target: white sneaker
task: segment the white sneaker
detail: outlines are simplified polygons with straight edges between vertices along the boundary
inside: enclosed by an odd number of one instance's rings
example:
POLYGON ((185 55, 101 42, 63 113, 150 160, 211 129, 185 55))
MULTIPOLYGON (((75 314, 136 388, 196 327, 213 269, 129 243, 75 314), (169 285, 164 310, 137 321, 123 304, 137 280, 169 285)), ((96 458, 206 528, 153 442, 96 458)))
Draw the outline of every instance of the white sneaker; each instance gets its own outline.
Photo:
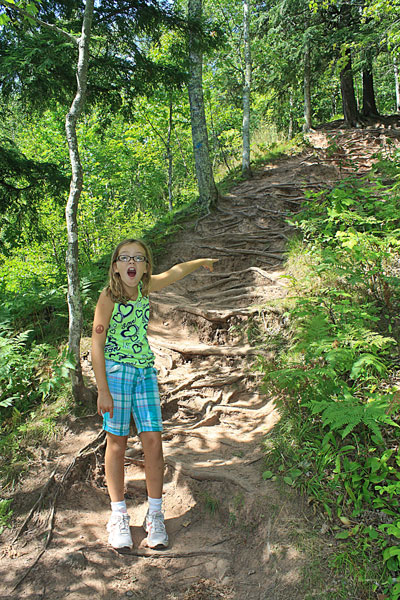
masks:
POLYGON ((133 544, 129 526, 130 518, 127 513, 113 512, 107 525, 107 530, 109 533, 108 541, 111 546, 117 549, 127 547, 132 548, 133 544))
POLYGON ((151 512, 150 514, 148 510, 144 521, 143 526, 148 535, 147 536, 147 545, 151 548, 155 548, 159 546, 168 547, 168 536, 165 527, 164 520, 164 516, 162 512, 151 512))

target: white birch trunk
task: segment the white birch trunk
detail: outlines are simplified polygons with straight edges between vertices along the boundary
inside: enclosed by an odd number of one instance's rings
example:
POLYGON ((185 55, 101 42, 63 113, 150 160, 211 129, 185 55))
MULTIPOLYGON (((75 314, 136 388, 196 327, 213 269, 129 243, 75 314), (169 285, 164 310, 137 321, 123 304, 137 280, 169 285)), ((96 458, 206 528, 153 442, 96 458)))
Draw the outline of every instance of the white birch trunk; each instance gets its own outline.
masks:
POLYGON ((68 282, 69 334, 69 349, 75 361, 75 370, 71 371, 72 389, 75 401, 82 401, 85 390, 82 374, 80 359, 80 344, 83 319, 78 268, 78 235, 77 214, 78 204, 83 184, 83 172, 79 154, 76 125, 83 108, 86 96, 90 36, 94 5, 94 0, 86 0, 81 34, 78 45, 79 51, 77 69, 77 91, 66 118, 66 133, 72 172, 68 201, 66 207, 66 216, 68 243, 66 258, 66 265, 68 282))
POLYGON ((399 71, 396 57, 395 56, 393 60, 394 64, 395 85, 396 99, 396 112, 400 112, 400 86, 399 71))
POLYGON ((293 112, 294 102, 293 97, 293 93, 291 90, 289 100, 289 120, 288 137, 289 142, 293 137, 293 112))
POLYGON ((304 124, 303 129, 304 133, 309 133, 312 127, 311 112, 311 76, 310 53, 310 45, 307 39, 304 51, 304 124))
POLYGON ((250 163, 250 114, 252 66, 251 61, 250 30, 250 0, 243 0, 243 22, 244 44, 244 62, 245 66, 244 75, 243 100, 243 115, 242 138, 242 173, 245 177, 249 177, 251 174, 250 163))
MULTIPOLYGON (((194 30, 190 27, 189 38, 189 53, 190 69, 188 86, 191 120, 192 138, 196 173, 200 202, 202 205, 207 207, 213 204, 217 199, 218 195, 213 175, 212 166, 210 158, 208 137, 206 120, 205 115, 202 76, 202 52, 199 37, 194 30)), ((189 23, 195 23, 200 24, 202 15, 202 0, 188 0, 188 17, 189 23)))
POLYGON ((168 125, 167 144, 166 151, 167 149, 168 171, 168 191, 169 211, 172 211, 173 207, 173 195, 172 191, 173 175, 173 156, 171 146, 171 139, 173 123, 173 107, 172 100, 170 97, 169 104, 169 118, 168 125))

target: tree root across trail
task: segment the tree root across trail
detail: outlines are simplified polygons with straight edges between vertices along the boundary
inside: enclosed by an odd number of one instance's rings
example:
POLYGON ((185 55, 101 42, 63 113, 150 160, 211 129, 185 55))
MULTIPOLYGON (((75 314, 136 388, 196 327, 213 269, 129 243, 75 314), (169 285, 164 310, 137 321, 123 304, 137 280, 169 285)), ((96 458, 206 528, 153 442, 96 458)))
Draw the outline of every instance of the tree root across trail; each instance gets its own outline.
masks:
POLYGON ((323 572, 323 560, 333 543, 326 525, 323 529, 307 503, 286 489, 283 495, 273 482, 262 480, 263 462, 262 443, 279 419, 273 399, 260 391, 261 375, 251 368, 259 355, 268 360, 273 356, 263 341, 270 331, 286 332, 286 320, 278 301, 288 293, 282 262, 291 227, 284 219, 300 209, 305 192, 331 188, 338 179, 354 172, 350 157, 358 154, 362 172, 371 166, 374 152, 385 145, 383 133, 359 131, 315 133, 310 140, 314 147, 300 154, 267 166, 220 201, 215 211, 198 220, 195 227, 179 233, 159 270, 164 270, 179 260, 197 258, 206 251, 220 258, 213 273, 198 271, 152 298, 153 312, 149 335, 156 357, 164 415, 165 492, 164 503, 170 548, 160 552, 144 547, 145 534, 141 526, 146 509, 146 497, 143 454, 136 436, 130 437, 126 460, 126 495, 134 546, 131 552, 120 553, 107 546, 106 525, 110 511, 103 470, 104 439, 97 416, 71 420, 66 437, 55 442, 45 458, 32 464, 32 472, 13 493, 16 526, 2 534, 0 577, 0 598, 86 600, 88 596, 112 600, 124 597, 173 600, 191 598, 217 597, 240 600, 286 600, 290 598, 325 597, 315 582, 328 579, 333 590, 337 582, 323 572), (320 556, 319 580, 303 576, 315 568, 315 556, 320 556), (338 149, 335 155, 332 138, 338 149))

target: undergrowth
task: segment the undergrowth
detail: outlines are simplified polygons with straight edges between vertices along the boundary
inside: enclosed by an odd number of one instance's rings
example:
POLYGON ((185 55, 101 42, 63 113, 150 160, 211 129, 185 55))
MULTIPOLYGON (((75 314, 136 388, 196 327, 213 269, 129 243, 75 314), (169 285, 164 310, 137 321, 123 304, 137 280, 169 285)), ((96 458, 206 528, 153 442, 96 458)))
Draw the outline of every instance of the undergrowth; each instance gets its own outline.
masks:
MULTIPOLYGON (((398 254, 400 243, 400 192, 398 163, 381 161, 373 174, 363 179, 348 179, 329 192, 310 193, 302 211, 292 220, 301 235, 293 244, 287 270, 294 290, 286 315, 290 323, 290 335, 286 337, 286 346, 277 345, 278 352, 273 364, 260 357, 257 368, 264 372, 264 387, 278 396, 282 419, 265 444, 267 470, 263 473, 265 479, 280 477, 288 485, 299 489, 323 510, 337 541, 337 548, 331 562, 343 578, 350 578, 357 584, 358 598, 400 598, 400 465, 399 446, 400 400, 399 353, 400 265, 398 254), (390 186, 381 177, 389 171, 391 175, 390 186)), ((335 598, 350 598, 343 592, 337 591, 335 598)))

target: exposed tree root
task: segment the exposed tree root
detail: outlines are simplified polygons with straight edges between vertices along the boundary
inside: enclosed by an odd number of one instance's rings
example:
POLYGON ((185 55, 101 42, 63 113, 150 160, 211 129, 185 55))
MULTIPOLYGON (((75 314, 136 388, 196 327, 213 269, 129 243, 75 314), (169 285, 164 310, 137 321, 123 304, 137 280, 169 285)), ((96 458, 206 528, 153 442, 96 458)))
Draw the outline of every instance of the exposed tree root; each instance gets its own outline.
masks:
MULTIPOLYGON (((76 457, 70 463, 66 469, 60 481, 56 481, 56 486, 50 501, 49 516, 47 520, 48 524, 43 548, 41 549, 31 565, 26 570, 22 576, 18 579, 13 588, 13 592, 17 589, 37 564, 48 547, 52 537, 57 498, 68 478, 73 471, 74 467, 81 463, 83 459, 87 459, 91 454, 95 455, 105 443, 105 432, 101 431, 96 438, 79 451, 76 457)), ((46 492, 55 480, 55 472, 53 471, 48 480, 44 486, 39 498, 35 503, 14 539, 13 542, 15 542, 23 532, 35 512, 42 502, 46 492)))
MULTIPOLYGON (((202 345, 187 347, 177 345, 171 342, 162 342, 162 347, 168 348, 185 356, 239 356, 268 355, 272 354, 262 349, 258 349, 250 346, 233 347, 227 346, 223 347, 202 345)), ((161 346, 161 340, 158 340, 157 344, 161 346)))
POLYGON ((250 255, 260 256, 264 258, 269 258, 282 259, 282 255, 285 251, 283 250, 277 250, 273 253, 266 251, 259 251, 246 249, 238 250, 234 250, 230 248, 226 248, 218 247, 207 245, 199 245, 200 248, 207 248, 226 255, 241 255, 245 254, 250 255))
MULTIPOLYGON (((165 441, 167 442, 176 436, 179 437, 179 436, 192 437, 200 439, 205 442, 209 440, 209 437, 201 433, 196 431, 185 429, 172 428, 166 430, 164 436, 165 441)), ((232 443, 222 438, 218 438, 218 444, 225 445, 232 448, 236 448, 236 444, 232 442, 232 443)))
POLYGON ((11 545, 15 543, 25 530, 30 520, 34 514, 36 510, 40 505, 48 490, 55 481, 56 468, 51 474, 43 487, 39 497, 34 504, 29 512, 27 516, 14 537, 11 542, 11 545))
MULTIPOLYGON (((211 555, 228 556, 231 554, 224 550, 215 548, 214 545, 210 547, 200 548, 196 550, 184 550, 177 552, 170 550, 156 550, 141 548, 123 551, 120 553, 126 556, 132 556, 146 558, 157 558, 161 559, 180 558, 184 558, 198 556, 211 555)), ((85 552, 106 550, 109 552, 115 551, 113 548, 102 545, 95 545, 91 546, 83 546, 77 550, 81 552, 85 552)), ((117 551, 118 554, 121 554, 117 551)))
POLYGON ((207 374, 202 372, 187 380, 172 390, 165 391, 166 394, 171 395, 175 394, 187 388, 195 389, 202 388, 211 388, 220 387, 231 384, 243 379, 244 375, 241 373, 236 375, 230 376, 220 379, 206 380, 198 381, 207 374))
POLYGON ((240 487, 246 491, 251 492, 251 488, 238 478, 226 472, 224 473, 217 473, 213 470, 202 468, 197 468, 192 465, 190 467, 171 456, 164 456, 164 462, 182 474, 196 480, 203 481, 218 481, 231 484, 240 487))

